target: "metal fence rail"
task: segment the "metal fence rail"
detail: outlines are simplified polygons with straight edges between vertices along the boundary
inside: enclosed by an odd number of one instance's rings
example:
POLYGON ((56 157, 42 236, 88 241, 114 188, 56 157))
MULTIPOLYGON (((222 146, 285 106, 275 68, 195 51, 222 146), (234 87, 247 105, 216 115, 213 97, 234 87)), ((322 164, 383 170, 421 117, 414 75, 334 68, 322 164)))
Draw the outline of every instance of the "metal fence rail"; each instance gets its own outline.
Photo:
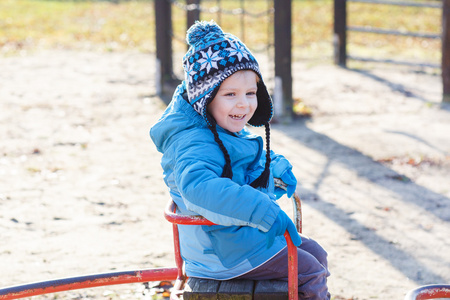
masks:
POLYGON ((200 12, 213 14, 217 13, 221 13, 231 15, 244 15, 249 17, 258 18, 265 16, 274 12, 274 8, 273 7, 265 11, 255 13, 249 10, 244 9, 240 7, 241 8, 229 9, 225 9, 217 5, 209 8, 205 6, 198 3, 186 4, 182 3, 177 0, 169 0, 173 5, 177 7, 186 11, 194 11, 196 10, 200 12))
POLYGON ((350 2, 358 2, 363 3, 380 4, 393 5, 400 6, 419 7, 438 8, 442 8, 442 3, 437 2, 435 3, 429 2, 431 1, 423 2, 402 1, 397 1, 377 0, 347 0, 350 2))
POLYGON ((348 59, 370 62, 379 62, 415 66, 441 68, 443 84, 443 101, 450 102, 450 0, 432 1, 424 1, 420 2, 410 1, 366 0, 334 0, 334 36, 333 40, 334 46, 334 58, 335 64, 346 67, 348 59), (441 39, 442 43, 442 60, 440 65, 426 62, 412 62, 389 59, 378 59, 356 56, 347 54, 347 31, 352 31, 368 33, 414 37, 418 38, 433 39, 441 39), (356 2, 372 4, 404 6, 433 8, 442 9, 442 29, 441 33, 408 32, 399 30, 360 26, 347 26, 347 2, 356 2))
POLYGON ((440 68, 440 64, 435 63, 419 62, 414 62, 398 60, 388 59, 379 59, 364 57, 357 56, 351 55, 347 55, 348 59, 360 61, 365 62, 384 63, 396 65, 400 65, 414 67, 423 67, 436 68, 440 68))
POLYGON ((439 34, 424 33, 418 32, 411 32, 405 31, 393 30, 378 28, 369 27, 355 26, 347 26, 347 31, 364 32, 368 33, 383 34, 389 35, 408 36, 422 38, 437 39, 441 39, 441 35, 439 34))
MULTIPOLYGON (((410 32, 378 28, 364 26, 347 26, 347 31, 363 32, 370 33, 391 35, 406 36, 421 38, 437 39, 441 39, 441 34, 426 33, 416 32, 410 32)), ((430 3, 432 2, 423 2, 401 1, 372 0, 347 0, 347 2, 365 3, 374 4, 392 5, 397 6, 414 7, 418 7, 437 8, 442 9, 443 5, 442 2, 430 3)))
POLYGON ((335 20, 334 27, 335 41, 334 45, 335 49, 335 63, 342 66, 346 66, 347 58, 366 61, 380 61, 401 64, 415 65, 419 66, 428 65, 435 65, 424 62, 413 63, 415 62, 406 62, 391 60, 379 60, 368 58, 360 58, 356 56, 347 55, 346 47, 347 41, 346 35, 347 31, 370 33, 378 34, 415 37, 420 38, 437 39, 441 39, 441 33, 435 33, 413 32, 365 26, 347 26, 347 2, 352 2, 387 5, 406 6, 418 7, 443 8, 443 3, 402 1, 372 0, 334 0, 334 14, 335 20))
MULTIPOLYGON (((271 7, 266 10, 256 13, 241 7, 233 9, 224 9, 222 6, 218 5, 210 7, 200 4, 200 0, 188 0, 186 4, 177 0, 167 0, 175 7, 185 12, 187 16, 187 28, 189 28, 195 21, 200 19, 200 13, 212 14, 216 14, 218 19, 217 23, 221 26, 221 21, 222 15, 235 16, 240 18, 240 34, 241 38, 245 43, 245 18, 248 17, 256 19, 273 16, 274 12, 274 7, 271 7)), ((275 46, 269 37, 266 46, 258 49, 252 48, 252 52, 268 52, 275 46)), ((172 32, 170 32, 173 39, 184 44, 185 42, 185 38, 172 32)), ((241 0, 242 5, 246 1, 241 0)), ((268 37, 272 35, 268 32, 268 37)))

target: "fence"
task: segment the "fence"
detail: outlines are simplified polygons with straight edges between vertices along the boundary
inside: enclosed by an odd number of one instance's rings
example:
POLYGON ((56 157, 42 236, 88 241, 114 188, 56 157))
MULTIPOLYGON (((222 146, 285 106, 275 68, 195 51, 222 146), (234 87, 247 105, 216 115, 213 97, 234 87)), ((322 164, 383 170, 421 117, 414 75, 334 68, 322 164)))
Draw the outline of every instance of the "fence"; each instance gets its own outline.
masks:
POLYGON ((441 67, 443 87, 443 102, 450 102, 450 0, 442 0, 442 3, 422 2, 391 1, 379 0, 334 0, 334 58, 335 64, 346 67, 348 59, 377 62, 382 62, 407 65, 414 65, 436 67, 441 67), (347 31, 367 32, 370 33, 417 37, 431 39, 437 39, 441 38, 442 42, 442 54, 441 65, 426 63, 399 61, 387 59, 383 60, 353 56, 347 54, 347 31), (352 26, 347 26, 347 1, 377 4, 405 6, 425 7, 438 8, 442 9, 442 30, 441 34, 410 32, 406 32, 395 30, 389 30, 377 28, 371 28, 352 26))
MULTIPOLYGON (((156 46, 156 56, 158 64, 157 92, 163 96, 172 93, 174 87, 179 81, 174 74, 173 69, 173 62, 172 58, 173 54, 172 42, 173 38, 172 21, 172 6, 175 6, 186 11, 187 17, 186 29, 200 18, 200 13, 205 12, 216 12, 220 21, 221 14, 233 14, 243 16, 253 14, 240 8, 229 10, 223 9, 219 6, 209 9, 201 5, 201 0, 187 0, 183 3, 175 0, 155 0, 156 46)), ((291 51, 292 47, 291 11, 292 5, 292 0, 275 0, 273 3, 273 8, 269 10, 274 16, 273 28, 274 42, 274 83, 274 92, 275 118, 288 122, 293 118, 292 75, 292 55, 291 51)), ((245 26, 241 26, 242 31, 241 35, 245 36, 245 26)))
MULTIPOLYGON (((335 63, 345 67, 348 59, 355 59, 369 61, 378 61, 373 59, 347 55, 347 31, 370 32, 380 34, 403 35, 434 39, 441 38, 442 46, 442 56, 441 65, 443 88, 443 102, 450 102, 450 0, 442 0, 442 3, 418 2, 375 0, 334 0, 334 13, 335 17, 334 28, 334 35, 335 63), (383 29, 347 26, 347 1, 394 5, 442 8, 442 34, 404 32, 383 29)), ((201 0, 186 0, 182 2, 174 0, 154 0, 156 25, 156 54, 159 68, 157 81, 158 93, 162 95, 171 93, 175 85, 179 83, 179 79, 174 76, 172 56, 173 56, 172 41, 174 37, 172 27, 172 7, 175 6, 182 9, 186 12, 187 20, 186 29, 200 18, 200 12, 216 12, 219 23, 222 14, 231 14, 240 15, 241 23, 244 16, 252 14, 240 8, 229 10, 222 9, 220 6, 208 9, 201 5, 201 0)), ((292 43, 291 16, 292 0, 274 0, 271 12, 274 16, 273 28, 274 42, 274 60, 269 60, 274 62, 274 79, 275 85, 273 90, 276 118, 283 118, 283 121, 290 121, 293 115, 292 84, 292 72, 291 68, 292 58, 292 43)), ((436 64, 402 62, 387 59, 383 62, 391 63, 410 64, 440 67, 436 64)), ((241 38, 245 36, 245 26, 241 25, 241 38)), ((214 0, 219 3, 226 0, 214 0)), ((246 0, 240 0, 242 4, 246 0)))

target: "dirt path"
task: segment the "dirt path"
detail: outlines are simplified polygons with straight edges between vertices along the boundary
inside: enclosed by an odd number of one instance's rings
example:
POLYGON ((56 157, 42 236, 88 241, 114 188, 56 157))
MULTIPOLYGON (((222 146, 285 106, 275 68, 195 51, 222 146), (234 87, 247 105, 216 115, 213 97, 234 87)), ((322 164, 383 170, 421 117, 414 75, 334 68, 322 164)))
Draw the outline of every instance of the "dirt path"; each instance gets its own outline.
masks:
MULTIPOLYGON (((159 165, 160 158, 148 136, 148 131, 165 107, 154 90, 154 56, 135 53, 97 53, 62 51, 48 51, 21 57, 0 58, 0 169, 0 265, 5 267, 0 274, 0 286, 85 274, 173 265, 171 226, 163 218, 162 211, 168 197, 159 165)), ((273 149, 290 158, 301 185, 298 190, 304 201, 304 232, 321 242, 328 251, 332 275, 328 283, 335 299, 401 299, 408 290, 421 284, 450 282, 450 138, 450 107, 439 105, 441 85, 439 76, 379 67, 370 71, 346 70, 327 65, 309 67, 299 64, 294 67, 295 86, 294 95, 313 108, 313 119, 296 120, 292 125, 273 124, 272 130, 273 149)), ((64 293, 60 298, 146 299, 139 284, 64 293)))

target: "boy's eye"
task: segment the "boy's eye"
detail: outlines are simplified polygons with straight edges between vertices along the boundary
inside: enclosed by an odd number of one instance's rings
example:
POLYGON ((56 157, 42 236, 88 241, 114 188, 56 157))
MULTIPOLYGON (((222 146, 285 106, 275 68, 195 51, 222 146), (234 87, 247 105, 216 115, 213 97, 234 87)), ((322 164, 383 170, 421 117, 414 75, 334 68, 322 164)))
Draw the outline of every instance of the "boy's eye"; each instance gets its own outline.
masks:
POLYGON ((225 94, 225 96, 233 96, 236 94, 234 93, 229 93, 225 94))
POLYGON ((248 92, 247 95, 256 95, 256 92, 252 91, 253 92, 248 92))

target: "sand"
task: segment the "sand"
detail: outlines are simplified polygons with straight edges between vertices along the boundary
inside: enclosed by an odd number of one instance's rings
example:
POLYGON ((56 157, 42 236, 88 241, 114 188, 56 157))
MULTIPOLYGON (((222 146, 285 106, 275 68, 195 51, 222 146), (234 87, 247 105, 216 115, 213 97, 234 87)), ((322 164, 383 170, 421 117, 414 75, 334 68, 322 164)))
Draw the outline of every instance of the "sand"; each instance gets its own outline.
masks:
MULTIPOLYGON (((163 209, 169 198, 162 176, 160 157, 148 135, 149 129, 163 111, 165 104, 155 93, 155 55, 131 52, 108 53, 50 50, 0 58, 0 234, 0 287, 51 279, 97 273, 174 265, 171 226, 163 217, 163 209)), ((293 67, 294 95, 312 109, 312 118, 297 118, 290 124, 276 123, 272 125, 272 148, 290 159, 300 184, 297 191, 303 200, 304 233, 319 241, 329 253, 330 272, 329 287, 334 299, 402 299, 408 290, 421 285, 435 283, 450 283, 450 116, 450 106, 440 104, 442 86, 440 76, 428 71, 420 71, 390 66, 373 66, 369 69, 343 69, 326 63, 313 65, 300 62, 293 67)), ((39 297, 35 299, 151 299, 140 283, 73 291, 39 297)))

